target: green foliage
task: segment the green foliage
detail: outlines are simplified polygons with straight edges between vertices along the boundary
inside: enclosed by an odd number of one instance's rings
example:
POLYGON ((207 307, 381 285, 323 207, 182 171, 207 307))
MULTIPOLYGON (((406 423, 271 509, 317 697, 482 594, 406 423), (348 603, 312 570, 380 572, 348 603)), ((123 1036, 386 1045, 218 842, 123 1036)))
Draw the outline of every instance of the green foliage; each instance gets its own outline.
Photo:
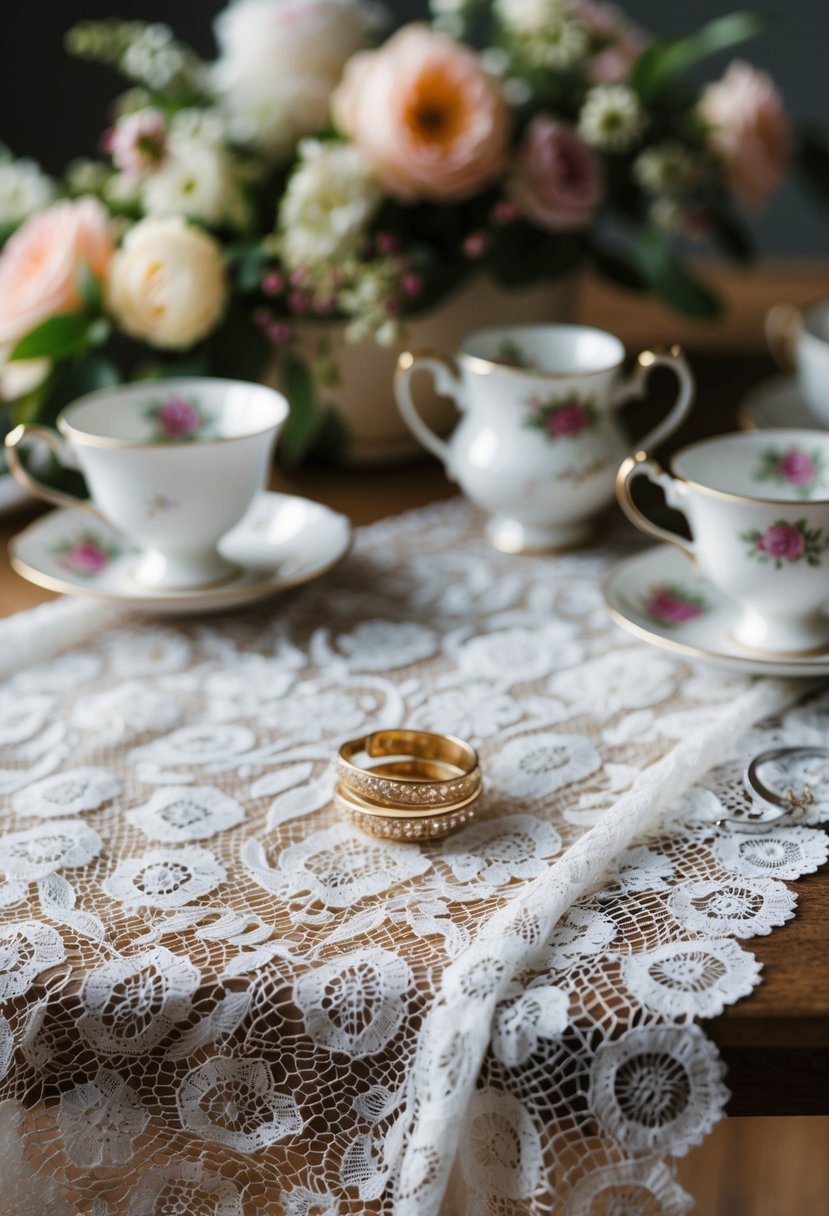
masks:
POLYGON ((288 468, 296 467, 308 453, 320 432, 323 418, 311 372, 303 360, 292 354, 284 354, 281 367, 284 390, 290 406, 290 414, 279 441, 279 455, 281 463, 288 468))
POLYGON ((670 40, 652 43, 641 55, 634 68, 631 78, 631 86, 645 104, 653 103, 676 78, 703 59, 742 43, 759 34, 769 23, 764 15, 747 12, 735 12, 711 21, 694 33, 670 40))
POLYGON ((642 233, 634 250, 637 267, 648 286, 667 304, 691 317, 704 320, 716 319, 722 312, 722 303, 714 292, 687 269, 672 250, 670 243, 662 233, 649 229, 642 233))
POLYGON ((39 325, 17 343, 9 356, 10 361, 45 358, 58 361, 84 352, 90 344, 90 331, 94 320, 84 313, 67 313, 53 315, 39 325))

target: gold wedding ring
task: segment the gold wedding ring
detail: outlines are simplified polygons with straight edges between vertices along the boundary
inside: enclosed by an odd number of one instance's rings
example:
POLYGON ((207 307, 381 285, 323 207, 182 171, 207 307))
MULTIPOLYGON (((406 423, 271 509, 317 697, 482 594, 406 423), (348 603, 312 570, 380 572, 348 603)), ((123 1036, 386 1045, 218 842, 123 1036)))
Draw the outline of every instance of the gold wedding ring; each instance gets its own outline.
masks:
POLYGON ((482 776, 477 754, 469 744, 452 736, 402 729, 389 729, 351 740, 340 748, 337 758, 338 783, 335 799, 338 809, 360 828, 378 836, 400 840, 438 839, 472 820, 482 789, 482 776))

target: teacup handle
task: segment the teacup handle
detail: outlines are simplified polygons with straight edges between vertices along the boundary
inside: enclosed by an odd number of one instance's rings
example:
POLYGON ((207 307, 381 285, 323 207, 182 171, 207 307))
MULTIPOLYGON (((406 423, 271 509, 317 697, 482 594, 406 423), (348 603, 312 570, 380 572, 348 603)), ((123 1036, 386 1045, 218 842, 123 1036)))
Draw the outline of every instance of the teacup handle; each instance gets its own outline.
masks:
POLYGON ((99 517, 104 518, 89 499, 66 493, 41 482, 31 474, 20 459, 20 450, 32 441, 41 441, 52 451, 63 466, 76 470, 77 466, 69 444, 56 431, 37 425, 20 424, 6 435, 5 444, 9 469, 16 480, 33 495, 57 506, 74 508, 83 507, 99 517))
POLYGON ((684 513, 681 484, 672 477, 644 450, 640 450, 626 458, 621 465, 616 476, 616 493, 619 504, 627 517, 640 530, 658 540, 674 545, 693 561, 697 560, 693 544, 672 531, 652 523, 634 503, 630 487, 635 478, 642 476, 663 490, 668 505, 684 513))
POLYGON ((680 427, 690 412, 695 392, 695 381, 681 347, 676 344, 667 349, 645 350, 638 355, 633 373, 615 394, 614 405, 618 405, 632 398, 645 396, 649 376, 656 367, 663 366, 669 367, 674 373, 678 382, 677 398, 665 419, 638 441, 638 447, 645 449, 656 448, 680 427))
POLYGON ((768 346, 775 361, 783 372, 792 374, 796 369, 796 345, 801 322, 801 315, 798 309, 789 304, 780 304, 771 308, 765 318, 765 333, 768 346))
POLYGON ((398 408, 406 424, 418 440, 442 462, 451 476, 449 445, 437 435, 421 418, 413 400, 411 389, 411 378, 415 371, 426 369, 432 372, 438 393, 452 397, 457 407, 462 408, 460 398, 460 372, 453 358, 438 352, 422 350, 402 353, 399 358, 395 375, 395 392, 398 408))

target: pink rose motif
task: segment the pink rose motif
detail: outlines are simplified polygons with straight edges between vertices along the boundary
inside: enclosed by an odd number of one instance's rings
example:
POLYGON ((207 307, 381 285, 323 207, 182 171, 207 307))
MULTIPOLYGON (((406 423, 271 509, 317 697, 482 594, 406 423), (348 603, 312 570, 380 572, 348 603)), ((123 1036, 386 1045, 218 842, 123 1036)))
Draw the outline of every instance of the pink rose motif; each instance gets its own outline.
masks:
POLYGON ((510 130, 509 111, 498 81, 487 73, 474 51, 417 23, 399 30, 378 50, 359 52, 348 61, 341 83, 332 96, 332 113, 339 130, 353 141, 375 170, 383 187, 394 198, 405 200, 456 201, 469 198, 499 177, 505 168, 510 130))
POLYGON ((733 62, 722 79, 706 88, 699 103, 700 115, 709 127, 709 144, 723 164, 732 190, 747 205, 759 209, 766 205, 786 172, 791 154, 791 132, 780 94, 771 76, 740 60, 733 62))
POLYGON ((590 419, 585 407, 577 402, 569 402, 557 407, 550 412, 547 418, 547 428, 550 434, 557 437, 575 436, 587 429, 590 423, 590 419))
POLYGON ((63 564, 85 574, 93 575, 102 572, 109 563, 109 556, 100 548, 92 542, 84 542, 74 546, 67 554, 63 564))
POLYGON ((99 281, 104 282, 114 250, 107 211, 97 199, 86 197, 71 201, 60 201, 30 217, 7 242, 0 257, 0 344, 13 344, 55 313, 80 312, 83 307, 77 284, 79 267, 84 263, 99 281))
POLYGON ((702 607, 698 604, 683 599, 664 588, 654 591, 645 606, 646 613, 653 618, 671 624, 683 623, 696 618, 702 614, 702 607))
POLYGON ((802 533, 797 527, 786 524, 776 524, 769 527, 759 538, 756 543, 757 550, 778 561, 795 561, 804 555, 806 548, 806 540, 802 533))
POLYGON ((531 121, 523 137, 507 187, 510 196, 526 218, 549 231, 576 231, 589 225, 601 201, 602 195, 602 177, 598 158, 571 128, 547 115, 539 114, 531 121))
POLYGON ((811 457, 803 450, 793 449, 781 457, 779 464, 779 469, 782 476, 793 485, 801 487, 811 484, 817 475, 817 470, 811 457))
POLYGON ((181 438, 190 436, 199 428, 201 421, 199 414, 192 403, 183 398, 172 398, 160 408, 158 414, 158 423, 165 436, 172 438, 181 438))

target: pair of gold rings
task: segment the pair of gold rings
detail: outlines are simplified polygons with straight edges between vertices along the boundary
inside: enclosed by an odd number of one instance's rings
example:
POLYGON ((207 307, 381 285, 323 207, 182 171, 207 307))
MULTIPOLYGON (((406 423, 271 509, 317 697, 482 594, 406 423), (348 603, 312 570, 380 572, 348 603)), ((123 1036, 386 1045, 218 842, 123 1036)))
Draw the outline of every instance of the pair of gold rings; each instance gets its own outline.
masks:
POLYGON ((387 729, 351 740, 340 748, 337 758, 338 783, 334 797, 338 809, 358 827, 376 836, 403 841, 440 839, 474 819, 476 804, 482 791, 482 776, 477 754, 469 744, 452 736, 402 729, 387 729))

